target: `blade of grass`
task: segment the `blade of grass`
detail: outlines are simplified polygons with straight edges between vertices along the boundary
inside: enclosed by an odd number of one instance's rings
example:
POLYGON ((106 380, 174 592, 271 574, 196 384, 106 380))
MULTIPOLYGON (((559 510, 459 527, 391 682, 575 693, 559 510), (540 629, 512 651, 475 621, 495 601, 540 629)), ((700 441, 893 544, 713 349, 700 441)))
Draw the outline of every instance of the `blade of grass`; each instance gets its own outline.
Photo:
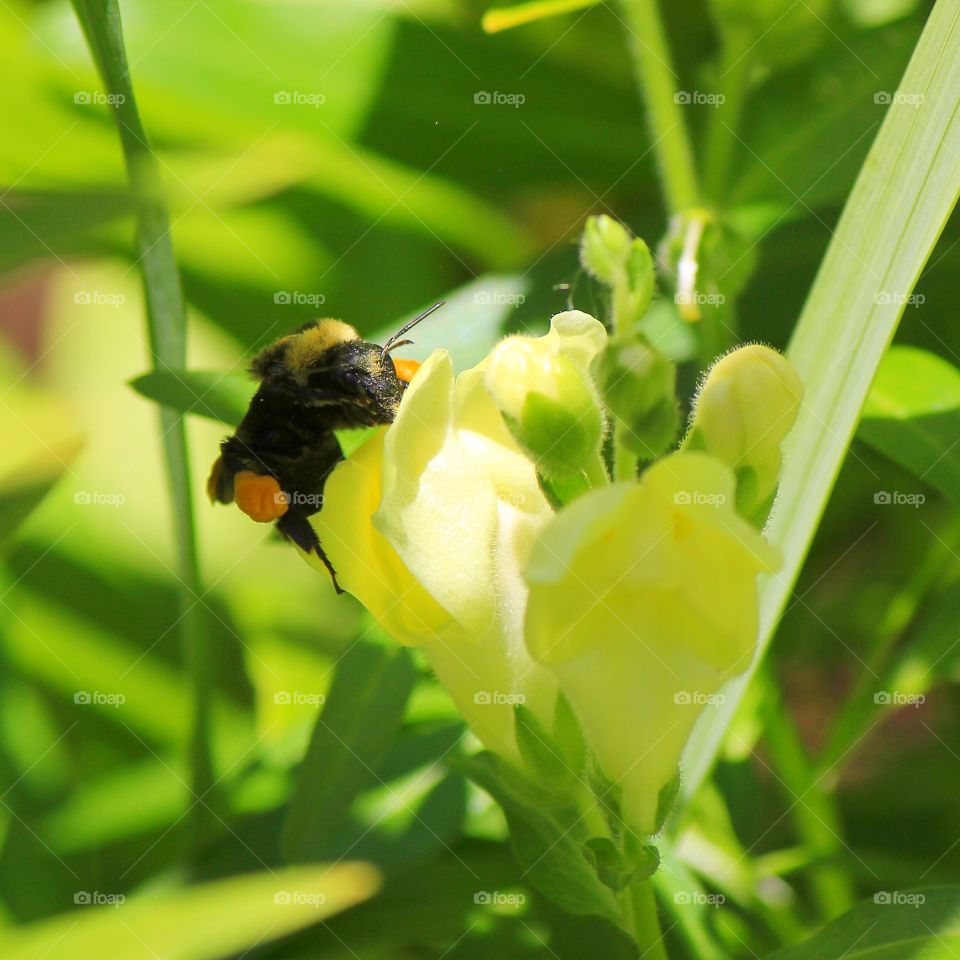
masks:
MULTIPOLYGON (((162 194, 158 163, 152 152, 137 109, 127 63, 117 0, 73 0, 73 5, 105 87, 114 100, 114 111, 135 209, 137 262, 142 274, 149 345, 154 372, 182 372, 186 364, 186 314, 171 240, 168 214, 162 194)), ((160 407, 160 428, 169 483, 177 549, 177 568, 180 606, 178 624, 187 669, 193 686, 193 710, 191 744, 191 807, 193 856, 197 854, 208 815, 209 794, 214 784, 210 745, 210 715, 212 670, 201 618, 199 576, 184 417, 177 411, 160 407)))
POLYGON ((807 394, 799 419, 785 447, 785 467, 778 503, 767 533, 784 554, 784 568, 762 581, 759 651, 750 670, 728 687, 724 706, 696 728, 686 758, 685 792, 690 795, 712 769, 731 718, 766 649, 798 575, 851 440, 876 369, 895 332, 906 301, 960 194, 960 0, 937 0, 898 90, 904 95, 895 97, 848 201, 787 350, 805 383, 807 394))

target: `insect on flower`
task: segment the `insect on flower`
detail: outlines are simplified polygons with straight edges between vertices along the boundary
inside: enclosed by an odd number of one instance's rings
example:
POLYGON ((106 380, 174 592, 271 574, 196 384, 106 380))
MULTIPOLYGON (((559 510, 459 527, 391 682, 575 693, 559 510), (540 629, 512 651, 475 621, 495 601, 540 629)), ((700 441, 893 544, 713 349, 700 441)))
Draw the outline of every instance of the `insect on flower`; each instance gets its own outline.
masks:
POLYGON ((342 592, 330 563, 308 518, 322 508, 324 483, 343 455, 334 430, 392 424, 403 393, 419 365, 417 361, 391 358, 390 351, 413 341, 401 339, 409 330, 444 304, 442 300, 403 326, 382 346, 361 339, 354 327, 330 318, 314 320, 269 345, 254 358, 250 369, 260 384, 237 431, 223 441, 207 482, 207 492, 212 502, 233 503, 256 522, 275 522, 280 534, 307 552, 315 552, 327 568, 338 593, 342 592))

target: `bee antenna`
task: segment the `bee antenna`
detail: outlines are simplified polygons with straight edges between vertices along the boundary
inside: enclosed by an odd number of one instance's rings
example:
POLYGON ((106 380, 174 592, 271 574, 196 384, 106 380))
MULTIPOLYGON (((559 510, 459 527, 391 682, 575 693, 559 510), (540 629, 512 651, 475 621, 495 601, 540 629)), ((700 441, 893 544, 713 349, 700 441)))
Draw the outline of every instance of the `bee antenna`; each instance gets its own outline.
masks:
POLYGON ((391 337, 384 345, 381 352, 385 356, 392 348, 413 342, 409 340, 400 341, 403 335, 427 317, 444 305, 446 301, 439 301, 412 320, 407 323, 391 337))

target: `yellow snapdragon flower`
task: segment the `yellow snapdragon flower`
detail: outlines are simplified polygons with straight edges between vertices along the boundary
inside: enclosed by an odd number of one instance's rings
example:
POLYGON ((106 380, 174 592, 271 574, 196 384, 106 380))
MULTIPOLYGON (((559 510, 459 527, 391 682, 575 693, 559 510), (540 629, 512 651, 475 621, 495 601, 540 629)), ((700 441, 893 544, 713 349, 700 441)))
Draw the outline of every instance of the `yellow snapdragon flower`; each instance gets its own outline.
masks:
POLYGON ((520 572, 538 528, 552 516, 531 462, 517 446, 484 385, 483 368, 473 368, 455 378, 449 354, 439 349, 422 366, 405 394, 396 419, 389 429, 378 432, 332 473, 325 488, 325 508, 314 520, 315 528, 338 573, 339 582, 368 608, 379 624, 400 643, 422 647, 435 672, 486 747, 516 758, 512 706, 522 702, 541 717, 551 716, 557 687, 552 675, 535 664, 525 650, 522 627, 527 590, 520 572))
POLYGON ((658 793, 675 776, 685 742, 700 711, 713 702, 721 684, 750 665, 757 636, 757 574, 778 567, 778 553, 734 510, 734 476, 719 460, 703 454, 677 453, 654 464, 637 484, 619 484, 585 494, 542 528, 524 571, 530 590, 524 631, 530 653, 552 670, 581 721, 586 738, 607 778, 623 789, 622 807, 625 818, 638 833, 655 833, 658 793))
POLYGON ((477 735, 488 748, 522 765, 515 735, 514 704, 523 703, 549 737, 559 690, 570 704, 602 775, 620 788, 622 817, 638 834, 656 832, 658 795, 675 775, 693 723, 731 677, 747 669, 755 652, 758 625, 757 577, 778 567, 779 556, 757 530, 758 502, 772 499, 779 473, 779 445, 803 393, 789 363, 764 347, 737 350, 714 367, 698 399, 693 427, 683 450, 653 463, 637 482, 610 483, 599 451, 607 418, 593 380, 608 342, 600 322, 576 310, 556 316, 546 337, 506 337, 479 366, 455 376, 449 354, 436 350, 411 381, 393 424, 378 431, 335 470, 326 483, 324 510, 312 520, 343 586, 363 603, 386 632, 403 644, 420 647, 477 735), (584 483, 563 488, 571 495, 556 512, 541 488, 551 469, 578 471, 584 483), (744 481, 750 483, 748 513, 741 506, 744 481))

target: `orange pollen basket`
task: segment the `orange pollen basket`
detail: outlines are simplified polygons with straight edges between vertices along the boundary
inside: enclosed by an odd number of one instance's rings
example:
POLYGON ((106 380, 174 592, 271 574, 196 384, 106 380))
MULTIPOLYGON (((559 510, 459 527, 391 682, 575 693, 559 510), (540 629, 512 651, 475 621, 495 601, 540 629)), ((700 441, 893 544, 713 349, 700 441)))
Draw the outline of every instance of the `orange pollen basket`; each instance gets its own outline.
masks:
POLYGON ((259 522, 271 522, 283 516, 288 511, 288 502, 275 477, 256 474, 251 471, 240 471, 234 477, 234 499, 240 509, 253 520, 259 522))

